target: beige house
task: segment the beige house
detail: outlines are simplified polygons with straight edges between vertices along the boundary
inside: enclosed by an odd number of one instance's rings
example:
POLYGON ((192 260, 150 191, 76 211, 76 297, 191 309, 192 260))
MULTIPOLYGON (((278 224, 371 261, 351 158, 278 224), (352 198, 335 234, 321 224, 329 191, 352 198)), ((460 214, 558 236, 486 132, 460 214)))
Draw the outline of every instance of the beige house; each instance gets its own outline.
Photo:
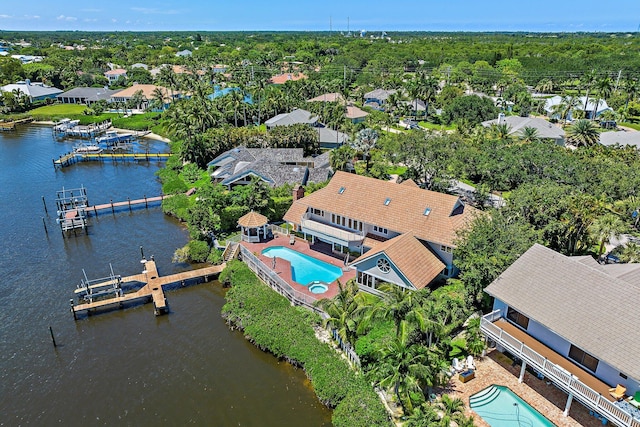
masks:
MULTIPOLYGON (((144 101, 134 108, 144 110, 148 108, 150 102, 155 98, 155 90, 159 88, 164 95, 164 104, 167 105, 171 100, 171 92, 166 88, 151 84, 137 84, 123 90, 114 93, 111 97, 112 102, 122 102, 126 103, 131 100, 136 92, 141 91, 144 101)), ((176 94, 174 94, 175 99, 176 94)))
POLYGON ((422 289, 436 279, 452 277, 458 272, 453 263, 453 254, 457 230, 467 226, 477 212, 473 207, 466 206, 459 197, 421 189, 412 180, 400 184, 342 172, 337 172, 326 187, 302 198, 296 199, 284 217, 299 232, 315 241, 325 242, 334 252, 360 253, 359 257, 349 264, 357 270, 357 280, 362 290, 378 294, 377 288, 382 282, 392 283, 407 289, 422 289))

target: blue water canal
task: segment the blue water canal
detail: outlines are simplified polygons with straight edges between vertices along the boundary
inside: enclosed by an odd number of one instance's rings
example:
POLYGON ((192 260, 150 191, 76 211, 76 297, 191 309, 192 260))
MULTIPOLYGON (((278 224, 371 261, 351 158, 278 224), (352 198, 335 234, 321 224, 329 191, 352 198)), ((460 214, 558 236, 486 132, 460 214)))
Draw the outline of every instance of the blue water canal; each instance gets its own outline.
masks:
MULTIPOLYGON (((55 192, 61 188, 87 187, 90 204, 159 195, 161 187, 154 174, 163 163, 81 163, 55 172, 51 160, 70 150, 76 141, 55 142, 48 127, 33 125, 0 134, 0 204, 2 223, 0 227, 0 386, 0 425, 112 425, 309 426, 330 425, 330 412, 318 402, 303 373, 254 348, 238 331, 230 331, 219 314, 224 301, 224 290, 215 282, 175 290, 167 293, 171 314, 154 318, 152 306, 145 305, 74 321, 69 311, 69 300, 85 269, 90 279, 108 275, 110 262, 117 274, 128 275, 141 272, 139 247, 143 245, 146 256, 153 254, 162 275, 192 268, 171 262, 173 251, 187 242, 188 234, 181 224, 162 214, 160 207, 104 214, 90 220, 89 234, 64 239, 55 222, 55 192), (48 327, 52 327, 59 347, 53 348, 48 327), (44 212, 42 196, 48 205, 49 215, 44 212), (43 217, 49 232, 44 231, 43 217)), ((167 151, 165 143, 147 140, 141 150, 167 151)))

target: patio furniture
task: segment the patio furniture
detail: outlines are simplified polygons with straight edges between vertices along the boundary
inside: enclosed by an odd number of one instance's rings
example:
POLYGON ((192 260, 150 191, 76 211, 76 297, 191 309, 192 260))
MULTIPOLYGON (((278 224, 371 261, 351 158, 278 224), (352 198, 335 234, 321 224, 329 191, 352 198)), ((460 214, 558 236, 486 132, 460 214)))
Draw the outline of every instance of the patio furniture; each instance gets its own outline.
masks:
POLYGON ((472 355, 469 355, 466 360, 466 368, 469 370, 474 370, 475 368, 474 359, 472 355))
POLYGON ((293 235, 290 235, 290 237, 289 244, 292 245, 295 243, 295 235, 291 234, 293 235))
POLYGON ((457 359, 459 358, 454 358, 452 364, 453 368, 456 372, 460 372, 464 370, 465 368, 464 364, 457 359))
POLYGON ((619 384, 614 388, 610 388, 609 391, 610 395, 616 399, 617 400, 621 400, 624 396, 627 388, 619 384))

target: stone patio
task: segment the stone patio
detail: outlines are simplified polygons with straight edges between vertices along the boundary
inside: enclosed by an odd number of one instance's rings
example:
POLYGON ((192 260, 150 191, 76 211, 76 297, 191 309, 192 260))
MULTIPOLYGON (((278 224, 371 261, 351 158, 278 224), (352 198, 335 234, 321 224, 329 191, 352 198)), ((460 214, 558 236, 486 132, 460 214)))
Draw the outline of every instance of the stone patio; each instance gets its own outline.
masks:
POLYGON ((476 370, 475 378, 465 383, 459 382, 458 375, 454 375, 444 389, 437 390, 438 394, 446 393, 453 397, 460 397, 466 405, 465 415, 474 417, 477 426, 490 426, 468 407, 470 396, 494 384, 506 386, 559 427, 595 426, 602 426, 602 422, 590 415, 588 409, 575 400, 573 400, 568 418, 563 416, 563 412, 568 396, 561 390, 555 387, 552 383, 548 384, 545 380, 541 380, 529 372, 526 372, 523 383, 517 382, 521 365, 513 366, 511 359, 494 349, 484 357, 475 359, 476 370))

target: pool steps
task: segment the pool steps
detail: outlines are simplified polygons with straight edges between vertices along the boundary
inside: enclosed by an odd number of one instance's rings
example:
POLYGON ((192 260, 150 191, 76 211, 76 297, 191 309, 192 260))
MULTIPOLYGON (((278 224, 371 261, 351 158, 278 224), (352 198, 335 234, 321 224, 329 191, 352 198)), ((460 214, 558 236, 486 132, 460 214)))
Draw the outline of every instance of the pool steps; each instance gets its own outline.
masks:
POLYGON ((490 403, 498 397, 501 391, 497 386, 491 386, 486 389, 475 395, 470 397, 469 400, 470 406, 471 408, 484 406, 490 403))

